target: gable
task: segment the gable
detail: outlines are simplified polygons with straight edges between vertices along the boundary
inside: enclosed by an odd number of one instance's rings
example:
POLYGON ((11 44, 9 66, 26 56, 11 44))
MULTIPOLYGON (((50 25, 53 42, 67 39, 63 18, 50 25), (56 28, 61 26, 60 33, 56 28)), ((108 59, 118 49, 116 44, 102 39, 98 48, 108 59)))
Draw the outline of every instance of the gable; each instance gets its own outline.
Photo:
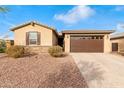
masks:
POLYGON ((30 21, 32 22, 25 23, 17 26, 10 29, 12 31, 19 29, 28 25, 33 25, 31 26, 38 25, 42 27, 47 28, 52 30, 56 30, 54 29, 56 28, 50 27, 46 25, 41 24, 34 21, 30 21))
POLYGON ((35 32, 35 31, 39 33, 40 33, 40 45, 45 46, 51 46, 52 44, 52 38, 53 34, 56 34, 52 32, 54 32, 54 31, 45 27, 41 26, 37 24, 31 25, 33 24, 29 24, 27 25, 26 25, 22 27, 15 30, 14 31, 14 40, 16 45, 26 45, 26 33, 29 32, 35 32))
POLYGON ((20 34, 22 30, 23 32, 36 31, 41 31, 39 32, 44 31, 54 31, 45 27, 40 26, 36 24, 32 25, 33 24, 29 24, 27 25, 26 25, 15 30, 13 31, 15 32, 19 32, 20 34))
POLYGON ((55 28, 47 26, 48 25, 45 25, 32 21, 24 24, 22 24, 20 25, 10 29, 11 31, 15 31, 28 30, 35 30, 33 31, 38 30, 40 29, 41 31, 42 29, 45 30, 52 30, 58 37, 58 33, 57 33, 55 28))

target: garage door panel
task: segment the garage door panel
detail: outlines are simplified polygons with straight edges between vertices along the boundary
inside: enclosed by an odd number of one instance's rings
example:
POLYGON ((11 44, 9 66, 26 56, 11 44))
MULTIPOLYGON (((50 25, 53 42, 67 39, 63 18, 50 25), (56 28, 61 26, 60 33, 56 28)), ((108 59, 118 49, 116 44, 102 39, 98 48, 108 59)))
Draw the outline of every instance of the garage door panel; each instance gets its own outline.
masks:
POLYGON ((74 39, 71 39, 70 44, 71 47, 70 48, 71 50, 69 51, 74 52, 103 52, 104 46, 104 40, 102 39, 76 39, 78 40, 74 39))

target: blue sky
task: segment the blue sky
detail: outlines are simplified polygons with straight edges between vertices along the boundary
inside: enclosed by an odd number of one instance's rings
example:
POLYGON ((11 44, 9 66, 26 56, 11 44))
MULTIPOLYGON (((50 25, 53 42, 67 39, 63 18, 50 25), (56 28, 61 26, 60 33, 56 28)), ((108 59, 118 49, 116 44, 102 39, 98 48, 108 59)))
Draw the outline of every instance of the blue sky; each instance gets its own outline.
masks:
POLYGON ((11 38, 13 37, 13 32, 11 32, 8 30, 16 25, 22 24, 22 23, 30 21, 37 21, 46 25, 51 26, 57 29, 58 32, 65 30, 71 29, 69 30, 76 29, 103 29, 116 30, 119 32, 123 32, 124 22, 124 6, 112 6, 108 5, 102 6, 95 5, 89 6, 75 6, 67 5, 61 6, 63 5, 53 6, 55 5, 47 6, 42 6, 44 5, 38 6, 37 5, 33 6, 29 5, 25 6, 17 5, 18 6, 12 5, 14 6, 6 6, 11 10, 7 13, 0 13, 0 37, 7 35, 11 38))

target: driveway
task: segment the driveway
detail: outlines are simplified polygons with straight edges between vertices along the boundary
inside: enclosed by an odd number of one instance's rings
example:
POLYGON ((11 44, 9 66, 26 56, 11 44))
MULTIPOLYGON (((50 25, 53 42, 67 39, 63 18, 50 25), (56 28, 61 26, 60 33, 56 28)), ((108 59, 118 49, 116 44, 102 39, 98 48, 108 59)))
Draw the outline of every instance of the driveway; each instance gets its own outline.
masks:
POLYGON ((116 87, 124 87, 124 57, 119 55, 114 54, 100 53, 71 53, 71 54, 75 61, 78 67, 83 75, 89 86, 90 87, 102 87, 106 88, 107 87, 111 88, 116 87))

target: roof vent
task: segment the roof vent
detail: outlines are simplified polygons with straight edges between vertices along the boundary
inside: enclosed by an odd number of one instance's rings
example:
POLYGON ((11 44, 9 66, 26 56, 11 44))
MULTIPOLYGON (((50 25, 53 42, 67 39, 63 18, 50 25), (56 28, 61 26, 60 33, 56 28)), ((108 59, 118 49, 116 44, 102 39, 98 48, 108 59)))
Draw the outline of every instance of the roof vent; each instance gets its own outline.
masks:
POLYGON ((33 22, 31 22, 31 25, 34 26, 36 24, 33 22))

